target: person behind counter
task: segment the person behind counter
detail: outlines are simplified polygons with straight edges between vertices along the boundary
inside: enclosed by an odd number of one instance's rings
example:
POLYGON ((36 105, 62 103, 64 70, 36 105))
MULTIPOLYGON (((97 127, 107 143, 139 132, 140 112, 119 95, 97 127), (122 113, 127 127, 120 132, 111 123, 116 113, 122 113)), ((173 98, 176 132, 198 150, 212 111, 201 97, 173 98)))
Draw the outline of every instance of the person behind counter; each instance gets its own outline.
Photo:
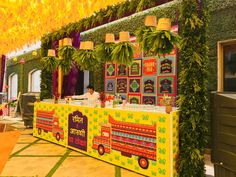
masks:
POLYGON ((86 93, 82 95, 75 95, 70 97, 73 99, 85 99, 97 101, 98 100, 100 95, 99 94, 99 93, 95 91, 93 86, 92 85, 88 85, 87 88, 87 93, 86 93))

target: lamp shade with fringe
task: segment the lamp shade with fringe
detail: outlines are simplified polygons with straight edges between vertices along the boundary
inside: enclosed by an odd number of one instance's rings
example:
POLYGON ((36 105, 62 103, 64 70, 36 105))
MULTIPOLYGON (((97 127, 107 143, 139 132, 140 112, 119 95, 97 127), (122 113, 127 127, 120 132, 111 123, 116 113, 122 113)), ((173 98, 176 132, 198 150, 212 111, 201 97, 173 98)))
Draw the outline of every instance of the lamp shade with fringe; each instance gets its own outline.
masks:
POLYGON ((113 33, 107 33, 105 37, 105 43, 114 43, 115 42, 115 38, 113 33))
POLYGON ((123 31, 119 33, 119 38, 120 42, 129 42, 130 41, 130 37, 129 32, 125 31, 123 31))
POLYGON ((169 18, 160 18, 158 22, 157 29, 158 30, 163 30, 170 31, 171 29, 171 19, 169 18))
POLYGON ((147 26, 156 27, 157 23, 156 16, 146 16, 145 21, 145 26, 147 26))
POLYGON ((53 49, 49 49, 48 51, 48 55, 46 56, 52 56, 52 57, 56 56, 55 50, 53 49))

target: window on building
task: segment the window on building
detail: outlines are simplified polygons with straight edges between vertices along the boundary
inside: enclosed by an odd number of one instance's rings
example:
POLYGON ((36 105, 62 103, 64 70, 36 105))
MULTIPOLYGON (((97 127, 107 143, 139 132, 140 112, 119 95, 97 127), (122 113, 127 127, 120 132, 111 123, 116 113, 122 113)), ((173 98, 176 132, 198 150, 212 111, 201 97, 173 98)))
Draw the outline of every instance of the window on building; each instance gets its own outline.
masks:
POLYGON ((236 44, 231 44, 229 45, 224 45, 223 48, 223 61, 224 65, 223 69, 224 77, 224 91, 235 92, 236 90, 236 44))
POLYGON ((14 73, 13 73, 9 76, 8 81, 9 88, 8 91, 8 98, 11 99, 17 99, 18 91, 18 75, 14 73))
POLYGON ((29 73, 28 78, 28 92, 40 92, 41 75, 41 70, 33 70, 29 73))

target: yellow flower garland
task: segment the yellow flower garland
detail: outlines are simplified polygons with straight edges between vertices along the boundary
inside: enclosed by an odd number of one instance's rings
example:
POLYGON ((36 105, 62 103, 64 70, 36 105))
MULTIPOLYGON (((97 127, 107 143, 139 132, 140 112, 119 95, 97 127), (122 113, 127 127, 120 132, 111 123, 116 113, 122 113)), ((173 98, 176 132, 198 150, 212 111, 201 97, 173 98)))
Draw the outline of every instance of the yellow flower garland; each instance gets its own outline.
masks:
POLYGON ((123 0, 70 0, 64 1, 66 0, 0 0, 0 54, 5 54, 15 50, 20 49, 25 45, 30 45, 34 43, 42 37, 45 34, 59 29, 63 26, 69 23, 78 21, 83 18, 91 16, 95 12, 110 5, 122 2, 123 0))

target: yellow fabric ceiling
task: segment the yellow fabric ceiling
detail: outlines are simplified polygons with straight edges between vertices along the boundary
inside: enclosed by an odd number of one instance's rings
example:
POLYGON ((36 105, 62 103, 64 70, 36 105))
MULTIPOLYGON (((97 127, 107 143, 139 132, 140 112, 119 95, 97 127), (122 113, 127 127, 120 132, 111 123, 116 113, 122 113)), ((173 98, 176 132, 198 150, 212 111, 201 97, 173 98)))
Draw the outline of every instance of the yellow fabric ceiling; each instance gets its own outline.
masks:
POLYGON ((79 21, 81 19, 92 15, 94 12, 106 7, 106 6, 118 3, 125 0, 0 0, 0 54, 6 54, 6 53, 20 49, 26 44, 30 45, 40 39, 41 36, 49 32, 56 30, 65 25, 71 22, 79 21))

